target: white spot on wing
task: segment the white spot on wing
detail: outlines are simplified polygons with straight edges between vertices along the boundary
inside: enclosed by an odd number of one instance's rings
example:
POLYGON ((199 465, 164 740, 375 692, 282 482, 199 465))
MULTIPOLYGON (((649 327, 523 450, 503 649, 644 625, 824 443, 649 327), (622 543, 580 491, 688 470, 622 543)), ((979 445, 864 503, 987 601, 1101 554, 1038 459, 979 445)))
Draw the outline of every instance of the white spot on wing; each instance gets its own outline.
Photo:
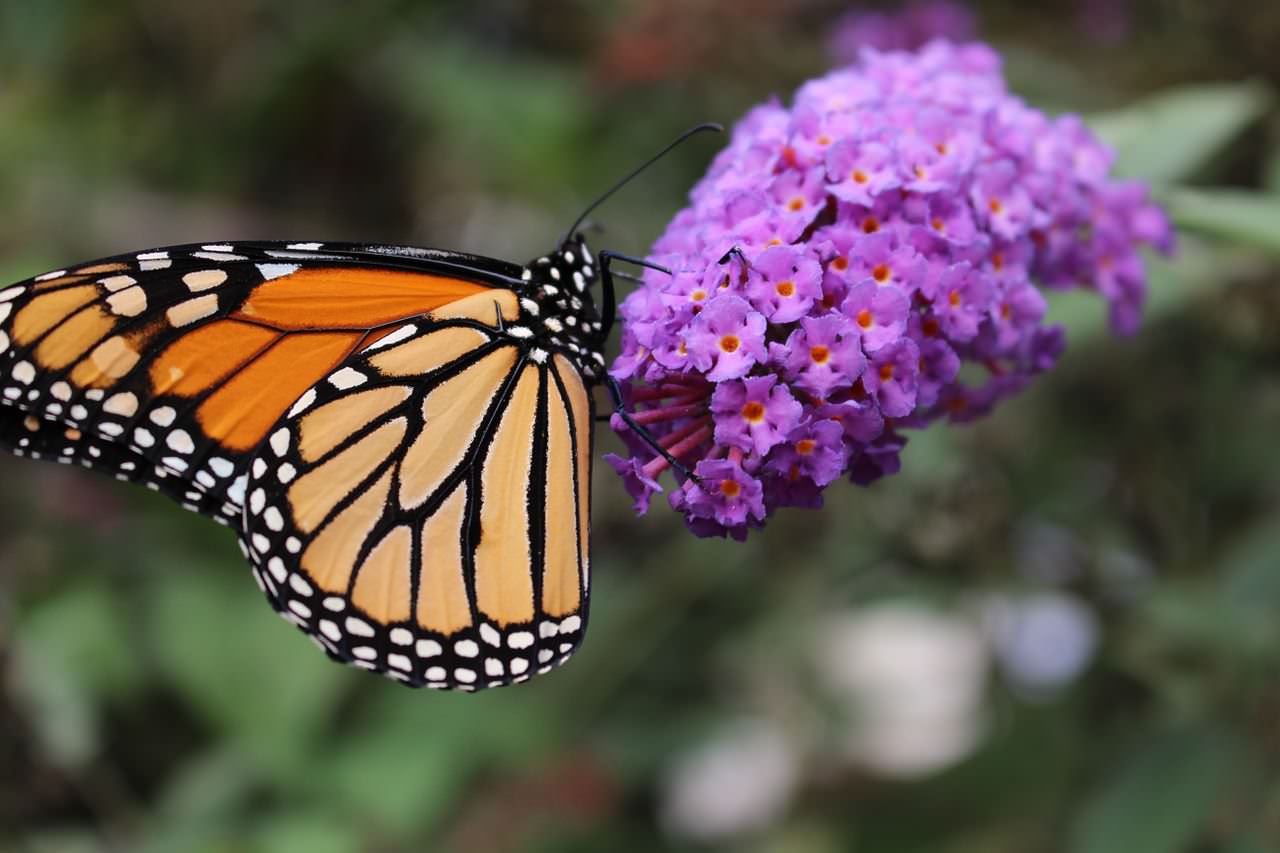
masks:
POLYGON ((219 262, 227 262, 249 260, 246 256, 234 254, 218 252, 202 252, 192 252, 192 257, 219 262))
POLYGON ((298 270, 300 266, 296 264, 272 263, 260 263, 256 265, 264 279, 268 281, 287 276, 292 274, 298 270))
POLYGON ((357 387, 365 383, 367 379, 364 374, 352 368, 348 367, 340 370, 329 377, 329 382, 336 388, 340 390, 346 390, 357 387))
POLYGON ((183 277, 183 282, 191 292, 198 292, 219 286, 225 282, 228 277, 225 270, 216 269, 187 272, 183 277))
POLYGON ((417 331, 417 326, 411 324, 402 326, 384 337, 364 348, 361 352, 369 352, 396 344, 414 335, 417 331))
POLYGON ((308 409, 316 400, 316 392, 314 388, 309 388, 295 403, 288 413, 288 417, 294 417, 308 409))

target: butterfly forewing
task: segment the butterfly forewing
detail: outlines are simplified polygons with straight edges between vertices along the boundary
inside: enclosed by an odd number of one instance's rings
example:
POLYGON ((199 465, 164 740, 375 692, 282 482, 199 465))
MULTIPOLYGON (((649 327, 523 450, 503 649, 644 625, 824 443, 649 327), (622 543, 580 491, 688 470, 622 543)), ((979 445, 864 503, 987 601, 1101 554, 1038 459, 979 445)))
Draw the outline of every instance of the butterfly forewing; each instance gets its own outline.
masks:
POLYGON ((0 442, 20 453, 79 462, 152 485, 191 508, 227 522, 239 518, 247 461, 275 422, 302 393, 352 354, 404 319, 468 305, 492 319, 499 310, 512 320, 519 312, 512 294, 485 281, 483 270, 461 279, 448 268, 412 268, 422 261, 364 247, 324 248, 317 244, 212 244, 161 249, 111 258, 42 275, 0 291, 0 401, 16 411, 0 415, 0 442), (57 425, 55 431, 29 429, 33 419, 57 425), (102 443, 116 448, 103 456, 102 443))
POLYGON ((323 645, 331 656, 415 685, 471 689, 522 681, 567 659, 581 641, 587 610, 587 541, 591 402, 579 374, 564 357, 535 354, 474 317, 405 326, 357 355, 308 392, 274 430, 251 465, 243 543, 274 606, 323 645))

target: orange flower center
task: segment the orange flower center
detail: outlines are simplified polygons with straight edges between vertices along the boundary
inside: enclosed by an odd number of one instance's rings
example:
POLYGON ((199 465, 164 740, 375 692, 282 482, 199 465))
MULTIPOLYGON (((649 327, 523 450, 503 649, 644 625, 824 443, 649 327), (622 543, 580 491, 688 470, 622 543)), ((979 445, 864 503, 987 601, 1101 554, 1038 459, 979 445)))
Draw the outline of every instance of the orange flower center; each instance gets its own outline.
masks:
POLYGON ((825 364, 829 359, 830 355, 829 348, 824 345, 815 345, 810 350, 810 355, 813 362, 817 364, 825 364))
POLYGON ((843 256, 838 256, 831 261, 831 266, 837 270, 843 272, 848 268, 849 262, 848 257, 841 255, 843 256))
POLYGON ((720 491, 726 497, 731 499, 737 497, 741 491, 741 486, 736 480, 726 479, 720 483, 720 491))
POLYGON ((1001 252, 997 252, 992 255, 991 260, 992 266, 995 271, 1001 271, 1004 266, 1004 260, 1001 252))
POLYGON ((931 224, 934 230, 940 232, 945 232, 945 222, 940 218, 936 217, 932 219, 931 224))
POLYGON ((745 404, 741 411, 742 417, 750 423, 757 424, 764 420, 765 408, 760 402, 750 401, 745 404))
POLYGON ((719 346, 723 352, 731 354, 735 352, 740 348, 741 342, 737 336, 733 335, 724 335, 719 342, 719 346))
POLYGON ((948 295, 948 303, 953 307, 959 306, 961 302, 961 296, 957 290, 952 290, 948 295))
POLYGON ((923 166, 917 165, 913 167, 913 171, 916 177, 920 179, 925 179, 928 174, 927 170, 923 166))
POLYGON ((883 382, 888 382, 894 377, 894 369, 892 363, 885 363, 879 369, 879 376, 883 382))
POLYGON ((683 357, 688 355, 686 343, 682 340, 679 344, 677 350, 678 354, 683 357))
POLYGON ((793 212, 798 212, 804 208, 805 202, 803 198, 799 196, 795 196, 787 204, 788 209, 793 212))
POLYGON ((769 240, 766 244, 768 246, 774 246, 781 245, 783 241, 779 237, 774 237, 769 240))
POLYGON ((1010 306, 1006 303, 1002 303, 1000 307, 1000 315, 1003 320, 1009 320, 1011 316, 1011 311, 1010 306))
POLYGON ((862 229, 865 233, 870 234, 878 232, 880 229, 880 224, 877 218, 873 216, 868 216, 862 223, 862 229))
POLYGON ((988 206, 992 214, 1000 214, 1003 209, 1003 203, 997 198, 992 197, 988 202, 988 206))
POLYGON ((862 328, 867 329, 871 327, 873 323, 873 318, 871 312, 867 309, 864 308, 857 313, 856 320, 857 322, 862 328))
POLYGON ((948 146, 944 143, 935 143, 935 149, 938 154, 945 156, 948 152, 948 146))
POLYGON ((795 291, 795 286, 793 282, 789 280, 780 282, 776 286, 776 292, 783 297, 789 297, 793 295, 795 291))
POLYGON ((705 291, 701 289, 697 289, 690 293, 690 299, 695 302, 700 302, 706 299, 707 295, 705 291))
POLYGON ((830 144, 832 140, 828 135, 824 133, 818 136, 815 141, 818 145, 822 146, 826 146, 830 144))
POLYGON ((883 263, 873 268, 872 273, 873 278, 879 283, 884 283, 890 277, 891 271, 889 267, 883 263))
POLYGON ((796 443, 795 448, 796 452, 800 455, 805 456, 812 454, 816 445, 813 439, 803 439, 796 443))
POLYGON ((854 182, 858 184, 864 184, 868 182, 869 178, 865 172, 860 169, 855 169, 852 173, 851 177, 854 182))

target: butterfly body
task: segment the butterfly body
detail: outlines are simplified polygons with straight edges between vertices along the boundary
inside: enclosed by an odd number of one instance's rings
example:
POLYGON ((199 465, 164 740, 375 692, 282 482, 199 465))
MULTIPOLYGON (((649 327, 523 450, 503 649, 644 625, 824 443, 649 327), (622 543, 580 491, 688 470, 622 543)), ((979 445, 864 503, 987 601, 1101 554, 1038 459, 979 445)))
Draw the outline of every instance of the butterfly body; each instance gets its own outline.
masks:
POLYGON ((439 250, 324 243, 234 243, 194 245, 122 255, 42 275, 0 291, 0 444, 21 455, 83 465, 149 486, 237 530, 256 579, 275 609, 315 639, 330 656, 415 686, 473 689, 522 681, 567 659, 582 639, 588 604, 592 385, 603 377, 605 328, 590 294, 600 271, 577 234, 552 254, 524 265, 439 250))

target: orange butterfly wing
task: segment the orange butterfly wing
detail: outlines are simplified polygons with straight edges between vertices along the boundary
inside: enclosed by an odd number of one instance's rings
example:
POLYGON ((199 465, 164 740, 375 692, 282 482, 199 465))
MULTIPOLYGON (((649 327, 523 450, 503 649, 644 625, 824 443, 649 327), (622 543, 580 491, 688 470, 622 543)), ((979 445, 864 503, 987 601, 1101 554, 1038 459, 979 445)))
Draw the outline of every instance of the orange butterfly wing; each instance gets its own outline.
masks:
POLYGON ((392 332, 401 321, 433 314, 515 318, 519 311, 513 293, 500 286, 506 269, 489 275, 464 265, 432 264, 371 247, 322 247, 318 244, 216 244, 162 249, 111 258, 39 276, 0 291, 0 404, 0 442, 20 454, 74 461, 154 486, 191 508, 228 522, 239 517, 247 458, 298 397, 357 350, 392 332))

